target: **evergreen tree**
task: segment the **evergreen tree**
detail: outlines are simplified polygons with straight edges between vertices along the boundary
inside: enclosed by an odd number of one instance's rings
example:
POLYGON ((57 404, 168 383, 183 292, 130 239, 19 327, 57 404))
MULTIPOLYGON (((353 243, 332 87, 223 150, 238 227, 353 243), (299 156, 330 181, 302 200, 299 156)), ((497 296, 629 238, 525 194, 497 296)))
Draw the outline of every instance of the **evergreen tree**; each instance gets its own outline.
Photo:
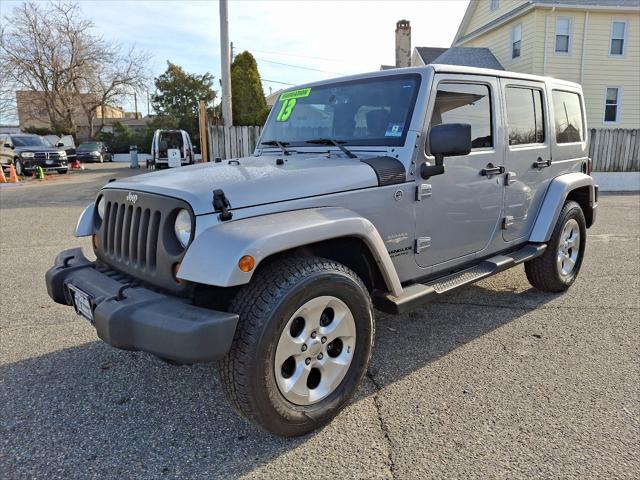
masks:
POLYGON ((231 84, 233 121, 234 125, 262 125, 267 117, 269 110, 267 106, 256 62, 253 56, 247 51, 236 56, 231 66, 231 84))
POLYGON ((179 66, 167 61, 167 71, 155 79, 157 93, 152 96, 152 105, 158 115, 176 119, 178 127, 188 132, 194 144, 198 144, 199 138, 198 109, 198 100, 205 100, 209 116, 213 114, 213 103, 217 93, 213 88, 214 77, 208 73, 201 75, 187 73, 179 66))

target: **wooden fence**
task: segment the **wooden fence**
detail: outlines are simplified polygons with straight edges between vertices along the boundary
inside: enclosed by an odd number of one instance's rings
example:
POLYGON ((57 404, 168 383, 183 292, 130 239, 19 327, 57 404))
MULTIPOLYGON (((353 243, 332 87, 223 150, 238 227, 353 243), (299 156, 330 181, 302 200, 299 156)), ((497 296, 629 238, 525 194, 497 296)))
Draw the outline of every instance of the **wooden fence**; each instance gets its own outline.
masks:
POLYGON ((239 126, 229 127, 209 125, 209 144, 210 160, 214 160, 217 156, 223 159, 228 159, 248 156, 252 154, 258 141, 262 128, 258 126, 239 126))
MULTIPOLYGON (((593 170, 603 172, 615 172, 640 171, 640 129, 591 129, 589 155, 593 160, 593 170)), ((258 141, 262 127, 256 126, 246 126, 228 127, 209 125, 209 148, 211 160, 216 158, 227 159, 251 155, 258 141)))
POLYGON ((590 139, 589 156, 593 161, 593 170, 601 172, 617 172, 640 171, 640 129, 606 128, 608 129, 590 129, 590 139))

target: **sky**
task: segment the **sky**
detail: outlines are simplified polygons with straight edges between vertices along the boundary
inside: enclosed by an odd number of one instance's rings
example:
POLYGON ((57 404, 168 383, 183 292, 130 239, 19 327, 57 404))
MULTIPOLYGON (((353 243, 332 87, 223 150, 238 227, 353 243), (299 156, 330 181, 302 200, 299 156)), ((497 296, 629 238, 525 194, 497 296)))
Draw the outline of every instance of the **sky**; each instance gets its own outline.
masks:
MULTIPOLYGON (((292 0, 229 0, 229 33, 236 54, 248 50, 256 57, 265 93, 292 85, 351 74, 378 70, 381 64, 395 64, 395 22, 401 19, 409 19, 412 29, 412 46, 449 47, 467 7, 468 0, 417 0, 411 1, 389 0, 372 1, 292 0)), ((217 0, 175 1, 88 0, 80 2, 83 14, 95 23, 96 32, 127 45, 134 44, 147 53, 150 70, 155 77, 165 71, 167 59, 189 72, 201 74, 210 71, 216 78, 216 90, 219 90, 220 67, 219 6, 217 0)), ((19 2, 12 0, 0 0, 0 16, 8 13, 19 2)), ((139 98, 138 110, 146 114, 146 101, 139 98)), ((132 98, 123 106, 132 111, 132 98)))

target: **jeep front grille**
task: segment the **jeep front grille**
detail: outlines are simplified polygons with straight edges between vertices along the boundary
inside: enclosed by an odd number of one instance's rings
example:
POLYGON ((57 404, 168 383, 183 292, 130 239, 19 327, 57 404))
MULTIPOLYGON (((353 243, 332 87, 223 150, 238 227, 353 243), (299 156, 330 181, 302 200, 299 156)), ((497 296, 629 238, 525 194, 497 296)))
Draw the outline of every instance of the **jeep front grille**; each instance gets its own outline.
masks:
POLYGON ((185 251, 175 236, 173 225, 178 212, 182 209, 190 210, 189 204, 181 200, 160 195, 107 188, 100 192, 105 201, 105 212, 102 221, 96 217, 95 234, 95 253, 99 260, 108 266, 129 276, 143 283, 176 293, 186 295, 188 289, 187 282, 178 283, 173 274, 176 264, 182 261, 185 251))
POLYGON ((157 267, 157 247, 159 236, 159 229, 161 221, 161 212, 159 211, 116 202, 106 202, 102 243, 104 247, 104 252, 109 258, 118 262, 123 262, 142 270, 148 269, 152 271, 157 267))

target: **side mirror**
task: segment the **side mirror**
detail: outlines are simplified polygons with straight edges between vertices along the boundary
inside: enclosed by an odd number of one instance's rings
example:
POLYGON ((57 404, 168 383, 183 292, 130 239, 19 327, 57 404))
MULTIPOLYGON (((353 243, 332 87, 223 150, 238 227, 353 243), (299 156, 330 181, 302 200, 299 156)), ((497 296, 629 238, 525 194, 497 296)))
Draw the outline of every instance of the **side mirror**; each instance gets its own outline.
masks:
POLYGON ((64 143, 60 142, 59 142, 54 146, 59 147, 64 147, 64 143))
POLYGON ((453 156, 466 155, 470 153, 472 147, 471 138, 471 128, 470 124, 452 123, 433 126, 430 131, 429 138, 429 145, 431 153, 435 158, 435 165, 429 165, 423 164, 421 167, 421 176, 425 179, 435 175, 439 175, 444 173, 444 157, 449 156, 453 156))

